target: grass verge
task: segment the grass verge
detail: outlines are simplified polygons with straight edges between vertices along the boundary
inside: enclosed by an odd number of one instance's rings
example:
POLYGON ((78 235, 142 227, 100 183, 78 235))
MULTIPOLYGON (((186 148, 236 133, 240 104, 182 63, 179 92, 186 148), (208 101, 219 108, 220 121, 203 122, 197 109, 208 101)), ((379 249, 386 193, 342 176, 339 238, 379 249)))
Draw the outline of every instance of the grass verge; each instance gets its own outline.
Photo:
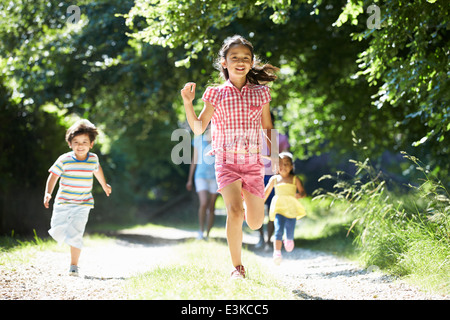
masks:
MULTIPOLYGON (((66 245, 59 245, 57 242, 50 238, 42 239, 35 234, 33 238, 25 239, 20 239, 14 236, 9 237, 5 236, 0 237, 0 266, 10 267, 14 268, 15 265, 20 264, 26 264, 34 257, 37 252, 44 251, 65 252, 69 252, 69 247, 66 245)), ((113 239, 100 234, 91 234, 84 237, 84 243, 89 246, 96 245, 101 245, 109 241, 113 241, 113 239)))
POLYGON ((330 218, 335 214, 338 219, 342 210, 349 219, 353 219, 348 228, 354 236, 354 243, 357 249, 358 259, 365 266, 376 266, 389 273, 402 277, 425 291, 441 294, 450 295, 450 196, 445 186, 438 178, 430 173, 426 166, 413 156, 406 155, 405 158, 409 159, 424 176, 413 185, 399 186, 389 180, 382 171, 375 168, 371 163, 369 157, 362 161, 351 160, 357 169, 354 177, 338 172, 336 176, 329 176, 325 178, 336 180, 335 192, 323 193, 316 197, 331 203, 330 218))
POLYGON ((177 246, 178 259, 170 265, 159 266, 148 272, 133 277, 127 280, 125 286, 126 296, 131 299, 173 299, 206 300, 241 299, 249 300, 260 299, 294 299, 293 294, 278 285, 268 270, 257 261, 257 257, 251 252, 243 249, 243 258, 246 262, 248 276, 245 281, 230 279, 230 263, 227 245, 221 242, 211 241, 190 241, 177 246))

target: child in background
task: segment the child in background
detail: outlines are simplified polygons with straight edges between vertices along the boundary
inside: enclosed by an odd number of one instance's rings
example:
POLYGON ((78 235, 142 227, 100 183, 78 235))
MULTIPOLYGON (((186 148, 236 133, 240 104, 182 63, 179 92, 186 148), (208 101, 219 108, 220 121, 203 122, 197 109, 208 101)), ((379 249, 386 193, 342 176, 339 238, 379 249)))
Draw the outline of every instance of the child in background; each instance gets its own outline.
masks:
POLYGON ((298 198, 302 198, 306 196, 302 181, 294 175, 292 154, 288 152, 283 152, 278 156, 280 157, 279 168, 279 174, 273 176, 269 181, 265 189, 265 198, 266 200, 274 187, 275 195, 272 200, 269 212, 269 220, 274 221, 275 233, 274 250, 273 257, 275 264, 279 265, 282 259, 281 250, 282 246, 283 234, 285 233, 284 247, 287 252, 291 252, 294 248, 294 235, 296 220, 300 219, 306 215, 304 208, 298 200, 298 198))
MULTIPOLYGON (((273 221, 269 220, 267 223, 267 242, 265 242, 264 237, 264 227, 259 228, 260 238, 259 242, 255 245, 255 249, 263 248, 265 250, 270 250, 271 246, 271 240, 274 230, 274 226, 273 221)), ((278 149, 279 153, 284 152, 289 152, 290 144, 289 146, 288 138, 285 134, 278 133, 277 137, 278 139, 278 149)), ((263 161, 265 165, 265 171, 264 182, 266 186, 270 179, 274 174, 271 169, 271 165, 270 161, 263 161)), ((267 213, 270 206, 271 202, 275 192, 272 191, 267 198, 265 202, 265 206, 267 207, 267 213)), ((270 154, 267 149, 267 147, 264 143, 262 153, 263 155, 270 154)), ((273 127, 275 124, 275 118, 273 113, 271 111, 271 118, 273 127)))
POLYGON ((59 188, 55 200, 51 221, 51 228, 48 233, 58 242, 65 242, 70 246, 71 258, 71 262, 68 274, 78 276, 78 261, 80 256, 83 243, 82 239, 89 214, 90 209, 94 208, 94 200, 91 193, 93 182, 93 174, 97 179, 108 197, 111 192, 111 187, 107 184, 96 154, 88 152, 93 147, 95 139, 98 134, 96 127, 90 121, 82 119, 78 121, 67 130, 66 135, 66 140, 72 151, 64 154, 59 157, 49 170, 50 174, 47 180, 44 198, 44 205, 47 209, 56 183, 60 178, 59 188))
MULTIPOLYGON (((242 227, 244 219, 252 230, 260 229, 264 219, 264 166, 261 159, 261 126, 269 132, 270 138, 266 139, 270 150, 278 148, 271 148, 271 142, 276 144, 276 137, 272 130, 272 124, 270 114, 270 89, 260 83, 266 83, 276 79, 274 72, 279 69, 267 64, 261 66, 254 55, 252 44, 241 36, 234 36, 225 40, 219 54, 219 58, 216 64, 226 82, 218 87, 208 87, 203 95, 204 107, 197 118, 192 103, 195 97, 195 83, 187 83, 181 91, 187 120, 195 135, 201 135, 211 121, 212 149, 211 154, 215 154, 215 167, 218 190, 222 195, 227 211, 227 221, 226 230, 231 259, 234 268, 231 274, 231 279, 244 279, 246 275, 241 259, 242 241, 243 234, 242 227), (242 199, 245 203, 245 212, 242 199)), ((278 151, 271 153, 272 169, 276 172, 278 161, 278 151)))

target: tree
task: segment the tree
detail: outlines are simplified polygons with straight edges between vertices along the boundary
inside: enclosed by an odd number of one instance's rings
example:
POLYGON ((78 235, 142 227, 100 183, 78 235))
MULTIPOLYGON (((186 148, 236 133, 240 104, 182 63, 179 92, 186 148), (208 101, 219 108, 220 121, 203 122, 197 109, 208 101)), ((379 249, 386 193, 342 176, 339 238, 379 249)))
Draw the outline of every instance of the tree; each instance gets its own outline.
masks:
POLYGON ((279 108, 289 129, 291 141, 301 158, 332 149, 347 153, 353 151, 352 131, 364 142, 372 155, 377 156, 387 149, 396 152, 403 150, 417 154, 430 164, 440 167, 445 175, 449 167, 447 159, 449 152, 447 137, 449 128, 448 113, 448 40, 445 36, 448 16, 448 6, 442 2, 420 0, 405 3, 396 1, 376 2, 380 11, 381 29, 368 28, 369 21, 374 18, 368 9, 372 2, 355 0, 351 1, 199 1, 180 3, 176 1, 138 1, 126 17, 128 26, 134 26, 134 20, 140 18, 141 27, 131 35, 138 40, 174 50, 183 49, 186 57, 176 62, 177 66, 195 69, 194 60, 207 50, 210 63, 222 40, 233 32, 247 36, 275 64, 281 65, 280 81, 273 85, 275 96, 273 104, 279 108))
MULTIPOLYGON (((58 1, 0 0, 0 126, 0 145, 3 157, 0 161, 0 190, 11 190, 25 197, 30 190, 40 190, 45 182, 45 172, 55 155, 67 150, 61 135, 74 117, 88 117, 104 131, 99 149, 106 174, 112 176, 120 187, 114 189, 117 199, 127 199, 130 205, 165 199, 181 190, 187 167, 173 165, 169 157, 176 141, 170 141, 170 132, 184 125, 184 114, 179 91, 185 82, 195 80, 200 94, 209 83, 218 81, 213 62, 222 42, 228 36, 239 33, 252 41, 260 58, 280 67, 279 79, 272 85, 273 99, 271 105, 278 117, 276 126, 289 134, 291 144, 298 158, 303 159, 330 151, 341 157, 354 153, 352 132, 366 145, 368 154, 377 158, 385 149, 394 152, 404 150, 419 157, 446 177, 449 169, 448 132, 450 128, 448 98, 448 7, 443 1, 419 0, 412 2, 395 1, 323 0, 294 1, 284 0, 254 1, 195 0, 190 2, 145 0, 78 1, 79 17, 69 10, 69 5, 58 1), (23 164, 9 160, 18 150, 33 158, 37 174, 31 173, 21 175, 23 164), (26 179, 24 191, 12 175, 26 179), (42 142, 37 146, 27 142, 37 138, 42 142), (376 7, 379 13, 380 24, 377 30, 376 7)), ((111 211, 120 215, 123 210, 114 202, 111 211)), ((199 98, 195 107, 199 110, 202 106, 199 98)), ((18 206, 14 212, 24 211, 18 206)))
POLYGON ((411 146, 420 147, 426 152, 430 151, 432 156, 427 159, 431 164, 442 166, 444 176, 449 168, 448 159, 450 151, 449 137, 450 125, 450 109, 449 100, 450 94, 448 76, 449 39, 448 35, 449 5, 443 1, 430 0, 402 1, 359 1, 353 0, 348 2, 336 23, 337 26, 357 20, 370 4, 377 3, 373 8, 379 10, 381 19, 379 28, 368 29, 353 35, 354 40, 370 39, 369 47, 360 53, 358 63, 361 70, 354 76, 366 78, 370 85, 379 88, 372 98, 372 105, 377 111, 389 114, 388 127, 395 128, 389 138, 397 140, 397 149, 411 146))
POLYGON ((63 137, 65 129, 73 123, 73 117, 87 117, 102 130, 94 152, 99 154, 106 175, 114 188, 114 196, 104 202, 101 192, 97 193, 96 206, 106 210, 96 210, 95 219, 100 220, 115 218, 121 221, 123 217, 132 218, 129 212, 140 203, 167 200, 168 196, 183 189, 187 168, 177 167, 170 163, 170 150, 176 142, 170 140, 170 132, 178 127, 177 115, 173 110, 173 102, 178 95, 183 75, 179 76, 179 84, 167 75, 173 74, 175 54, 159 47, 132 41, 126 34, 129 30, 124 24, 124 19, 117 15, 130 11, 133 1, 79 1, 80 20, 71 21, 67 5, 58 1, 33 2, 27 1, 0 1, 0 68, 1 72, 0 87, 5 93, 0 105, 2 161, 0 166, 1 180, 1 190, 11 190, 1 195, 9 198, 10 194, 22 199, 34 191, 33 201, 23 201, 9 210, 2 211, 2 216, 13 222, 0 226, 0 232, 8 232, 12 229, 30 232, 36 221, 25 224, 20 222, 24 215, 32 214, 34 208, 41 206, 42 194, 49 167, 60 153, 69 151, 63 137), (23 160, 13 161, 13 153, 22 148, 27 151, 34 170, 28 175, 13 176, 28 162, 23 160), (36 140, 24 141, 28 136, 33 137, 46 135, 35 147, 36 140), (37 156, 33 150, 45 150, 45 154, 37 156))

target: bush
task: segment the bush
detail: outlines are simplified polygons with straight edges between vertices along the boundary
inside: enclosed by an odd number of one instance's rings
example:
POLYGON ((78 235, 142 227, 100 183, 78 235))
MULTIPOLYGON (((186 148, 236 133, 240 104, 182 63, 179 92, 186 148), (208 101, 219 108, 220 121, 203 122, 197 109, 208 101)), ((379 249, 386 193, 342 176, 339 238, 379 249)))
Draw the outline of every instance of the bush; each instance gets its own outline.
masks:
POLYGON ((360 251, 362 261, 366 266, 374 265, 399 275, 408 277, 420 282, 422 287, 430 287, 446 293, 450 292, 450 285, 448 278, 450 267, 450 226, 449 222, 450 200, 449 194, 444 185, 437 177, 431 175, 424 165, 415 157, 403 153, 404 157, 415 164, 418 171, 422 171, 424 178, 416 185, 409 184, 408 189, 400 193, 398 186, 389 186, 383 172, 375 170, 367 157, 364 161, 351 160, 357 168, 355 178, 339 171, 336 176, 326 176, 322 178, 335 179, 334 192, 321 193, 315 198, 331 199, 331 205, 347 205, 346 213, 351 213, 354 219, 348 231, 354 234, 355 243, 360 251))

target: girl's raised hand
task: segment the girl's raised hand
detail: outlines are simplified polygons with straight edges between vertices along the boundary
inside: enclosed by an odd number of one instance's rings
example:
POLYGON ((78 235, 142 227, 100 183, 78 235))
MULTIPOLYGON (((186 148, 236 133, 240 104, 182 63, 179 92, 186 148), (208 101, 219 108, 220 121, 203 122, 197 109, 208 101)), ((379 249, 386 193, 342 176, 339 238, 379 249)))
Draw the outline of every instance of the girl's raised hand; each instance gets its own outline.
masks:
POLYGON ((195 90, 196 84, 192 82, 189 82, 188 84, 187 82, 181 91, 181 95, 184 101, 191 102, 194 100, 195 96, 195 90))

